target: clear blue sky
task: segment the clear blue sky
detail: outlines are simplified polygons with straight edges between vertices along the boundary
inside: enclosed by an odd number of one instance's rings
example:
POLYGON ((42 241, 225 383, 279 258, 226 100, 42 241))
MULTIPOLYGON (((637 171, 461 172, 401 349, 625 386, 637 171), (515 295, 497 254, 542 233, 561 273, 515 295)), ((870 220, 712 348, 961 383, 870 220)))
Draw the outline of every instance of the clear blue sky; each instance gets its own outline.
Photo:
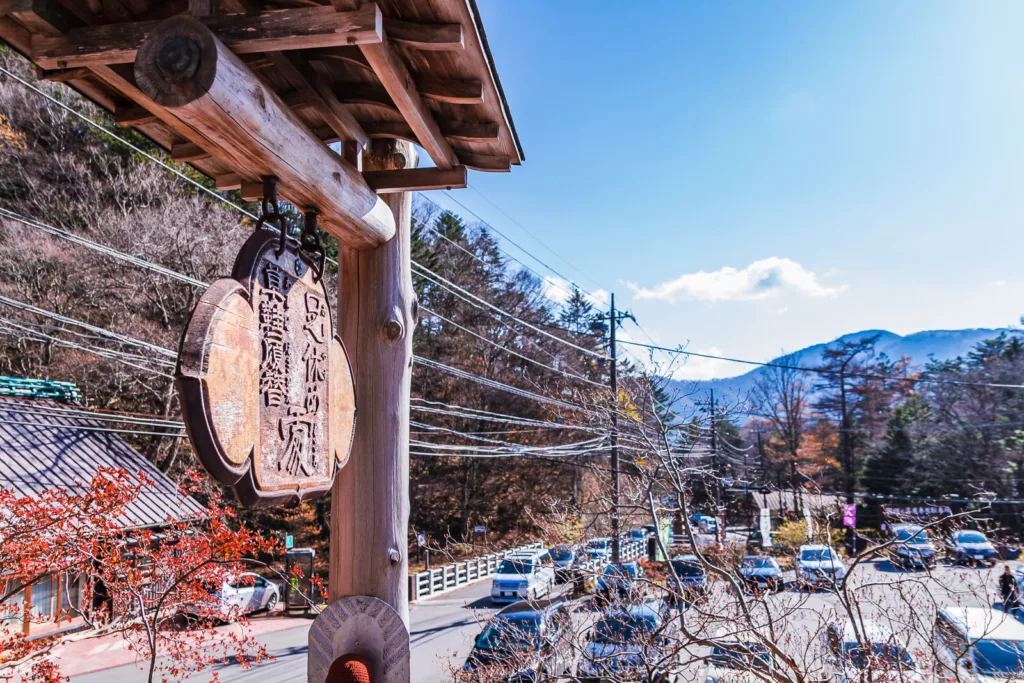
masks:
MULTIPOLYGON (((510 174, 471 174, 470 184, 580 269, 570 270, 470 188, 455 193, 459 200, 587 288, 612 290, 659 342, 760 360, 860 329, 883 328, 902 334, 925 329, 1014 325, 1024 309, 1024 9, 1023 2, 880 1, 788 2, 679 0, 636 4, 576 0, 478 0, 502 82, 528 159, 510 174)), ((695 362, 685 373, 695 377, 737 374, 746 368, 695 362)))

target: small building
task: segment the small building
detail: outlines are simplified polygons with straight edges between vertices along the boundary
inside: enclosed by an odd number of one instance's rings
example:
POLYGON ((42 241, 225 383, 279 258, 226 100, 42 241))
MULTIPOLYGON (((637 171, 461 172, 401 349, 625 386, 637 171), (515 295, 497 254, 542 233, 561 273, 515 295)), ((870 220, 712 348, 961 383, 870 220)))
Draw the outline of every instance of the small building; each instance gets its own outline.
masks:
MULTIPOLYGON (((88 483, 101 468, 121 468, 131 474, 143 473, 154 483, 142 489, 138 498, 126 506, 119 524, 126 536, 137 530, 159 528, 170 523, 198 519, 204 509, 197 501, 180 491, 179 487, 118 435, 116 425, 96 417, 96 413, 85 409, 79 404, 80 394, 72 383, 0 377, 0 486, 22 496, 29 496, 60 487, 71 488, 88 483)), ((79 603, 79 577, 51 576, 33 585, 11 599, 24 602, 35 620, 46 620, 56 629, 62 617, 66 629, 68 615, 73 617, 87 607, 79 603)), ((22 621, 25 635, 37 635, 51 631, 38 623, 31 624, 23 617, 7 621, 22 621)))
POLYGON ((744 506, 747 514, 753 516, 753 524, 757 524, 762 509, 766 508, 771 511, 772 520, 801 518, 806 514, 805 510, 809 509, 813 518, 820 519, 829 517, 841 519, 846 499, 841 495, 817 493, 804 490, 774 490, 763 492, 752 490, 746 496, 744 506))

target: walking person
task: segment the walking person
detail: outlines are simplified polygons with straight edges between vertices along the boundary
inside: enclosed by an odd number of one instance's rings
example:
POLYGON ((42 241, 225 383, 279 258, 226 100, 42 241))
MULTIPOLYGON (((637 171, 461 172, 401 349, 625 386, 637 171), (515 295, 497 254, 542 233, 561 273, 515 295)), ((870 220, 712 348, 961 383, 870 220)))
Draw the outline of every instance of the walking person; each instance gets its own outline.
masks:
POLYGON ((1003 610, 1007 612, 1013 612, 1017 610, 1019 599, 1018 590, 1015 579, 1008 564, 1007 564, 999 578, 999 586, 1002 602, 1003 610))

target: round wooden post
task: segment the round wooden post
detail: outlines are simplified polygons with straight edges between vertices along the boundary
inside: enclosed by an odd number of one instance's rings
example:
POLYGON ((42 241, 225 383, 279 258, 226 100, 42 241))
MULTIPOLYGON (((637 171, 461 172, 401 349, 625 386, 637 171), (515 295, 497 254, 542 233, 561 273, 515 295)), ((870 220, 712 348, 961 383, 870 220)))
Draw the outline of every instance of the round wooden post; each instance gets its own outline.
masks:
MULTIPOLYGON (((332 493, 331 541, 329 593, 332 601, 355 594, 376 597, 393 607, 408 627, 408 580, 407 535, 409 512, 409 406, 412 359, 412 335, 415 325, 415 300, 410 271, 411 193, 396 193, 383 196, 396 218, 396 236, 383 245, 365 250, 341 249, 340 258, 338 329, 353 363, 358 414, 351 458, 338 475, 332 493)), ((409 142, 376 139, 365 162, 366 170, 389 170, 416 167, 416 152, 409 142)))

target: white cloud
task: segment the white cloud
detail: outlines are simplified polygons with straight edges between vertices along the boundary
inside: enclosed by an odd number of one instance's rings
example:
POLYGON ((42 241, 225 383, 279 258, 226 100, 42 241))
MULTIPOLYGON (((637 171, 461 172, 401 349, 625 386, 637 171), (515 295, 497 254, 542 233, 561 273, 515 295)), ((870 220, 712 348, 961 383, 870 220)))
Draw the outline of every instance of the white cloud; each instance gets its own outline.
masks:
MULTIPOLYGON (((687 356, 684 362, 679 365, 672 374, 675 380, 694 380, 698 381, 709 380, 727 376, 734 374, 735 364, 721 360, 691 356, 687 356)), ((709 347, 707 348, 687 349, 699 353, 718 356, 725 355, 719 347, 709 347)))
MULTIPOLYGON (((553 276, 545 276, 542 285, 544 295, 549 299, 561 305, 567 301, 572 292, 573 284, 569 281, 559 277, 553 276)), ((597 308, 607 308, 609 304, 609 293, 605 290, 599 289, 589 294, 584 293, 589 302, 597 308)))
POLYGON ((789 292, 811 297, 834 297, 846 290, 845 286, 830 287, 823 284, 821 276, 788 258, 771 257, 753 262, 743 270, 727 266, 712 272, 701 271, 685 274, 651 288, 641 287, 633 283, 627 283, 637 299, 666 301, 672 303, 682 300, 699 301, 709 303, 725 301, 749 301, 765 299, 789 292))

